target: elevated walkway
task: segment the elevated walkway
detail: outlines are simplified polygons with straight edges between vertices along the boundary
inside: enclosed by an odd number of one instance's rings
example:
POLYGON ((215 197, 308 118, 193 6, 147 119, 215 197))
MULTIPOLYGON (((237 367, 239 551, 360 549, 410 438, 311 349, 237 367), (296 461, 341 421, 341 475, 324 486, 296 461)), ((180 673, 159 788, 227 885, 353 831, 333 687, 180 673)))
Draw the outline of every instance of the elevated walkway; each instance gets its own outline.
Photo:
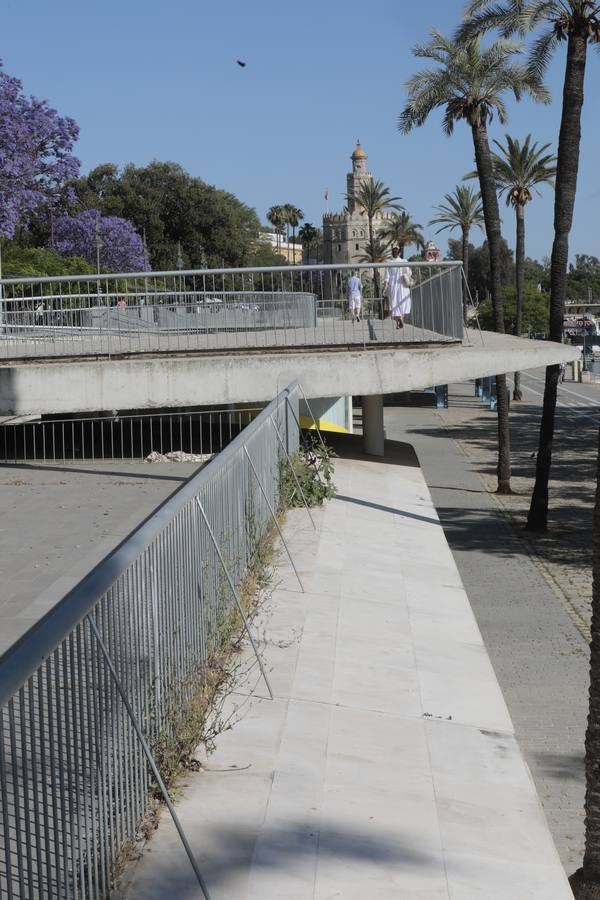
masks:
POLYGON ((242 348, 226 352, 210 351, 122 355, 115 358, 88 358, 82 357, 8 361, 0 364, 0 415, 40 415, 109 410, 144 409, 267 402, 283 385, 298 380, 308 397, 331 397, 356 394, 367 396, 426 389, 434 385, 454 383, 475 378, 571 361, 580 355, 577 347, 470 330, 462 343, 375 343, 355 346, 242 348))
MULTIPOLYGON (((388 441, 383 462, 361 454, 359 438, 339 439, 345 455, 336 465, 337 497, 316 514, 318 530, 314 533, 303 510, 292 511, 285 529, 307 593, 299 593, 292 571, 281 559, 270 604, 273 613, 258 624, 276 700, 247 696, 256 682, 256 673, 228 699, 224 717, 240 708, 241 721, 222 735, 203 772, 187 775, 178 810, 214 900, 365 900, 397 900, 447 898, 501 900, 568 900, 572 895, 551 838, 529 772, 515 739, 513 726, 416 457, 409 446, 388 441)), ((119 895, 130 900, 202 897, 167 816, 119 895)))

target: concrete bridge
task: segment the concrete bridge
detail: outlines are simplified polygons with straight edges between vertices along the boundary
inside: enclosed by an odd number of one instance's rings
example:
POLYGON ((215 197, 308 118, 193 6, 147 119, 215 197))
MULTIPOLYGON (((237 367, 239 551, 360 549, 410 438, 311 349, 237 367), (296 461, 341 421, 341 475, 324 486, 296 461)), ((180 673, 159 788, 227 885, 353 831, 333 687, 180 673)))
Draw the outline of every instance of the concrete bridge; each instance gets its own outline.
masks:
POLYGON ((461 263, 413 264, 412 310, 401 328, 385 316, 384 301, 375 289, 385 281, 385 267, 367 266, 319 266, 182 272, 38 279, 14 279, 1 282, 2 309, 0 335, 0 415, 23 416, 137 409, 156 409, 269 401, 287 382, 299 381, 310 398, 362 395, 366 446, 374 453, 383 452, 383 394, 426 389, 436 385, 570 361, 580 354, 576 347, 463 329, 463 292, 461 263), (349 316, 344 293, 349 271, 360 271, 366 293, 360 322, 349 316))

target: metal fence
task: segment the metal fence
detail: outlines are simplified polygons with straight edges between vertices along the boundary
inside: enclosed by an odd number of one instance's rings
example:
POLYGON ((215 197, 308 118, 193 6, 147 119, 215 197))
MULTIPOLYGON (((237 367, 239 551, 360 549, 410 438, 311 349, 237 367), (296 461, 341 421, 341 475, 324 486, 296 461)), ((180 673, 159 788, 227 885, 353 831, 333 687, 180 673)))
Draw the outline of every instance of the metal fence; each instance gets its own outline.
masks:
POLYGON ((369 345, 378 340, 392 343, 458 341, 463 339, 462 267, 460 262, 410 263, 414 283, 411 289, 412 308, 401 330, 385 317, 382 295, 386 264, 287 266, 264 269, 233 269, 25 279, 0 280, 0 359, 88 355, 106 356, 139 352, 220 350, 294 346, 369 345), (365 303, 360 321, 353 321, 346 298, 346 284, 353 271, 360 273, 365 303))
POLYGON ((298 388, 294 386, 281 393, 223 452, 191 479, 0 659, 0 897, 20 899, 106 898, 113 883, 115 865, 124 846, 135 837, 148 805, 153 783, 132 723, 139 722, 151 746, 171 735, 177 715, 197 690, 204 666, 220 640, 220 629, 233 610, 232 592, 219 556, 225 559, 234 586, 240 584, 249 567, 279 496, 279 462, 284 447, 292 454, 298 447, 298 388), (102 653, 99 638, 108 650, 108 660, 102 653), (123 695, 134 713, 128 715, 123 695))
POLYGON ((79 460, 102 461, 109 460, 142 461, 154 452, 162 455, 182 453, 202 457, 210 456, 221 451, 260 411, 260 406, 241 409, 218 409, 127 415, 116 414, 99 417, 74 416, 69 418, 50 418, 11 422, 7 421, 0 424, 0 464, 24 462, 65 462, 79 460))

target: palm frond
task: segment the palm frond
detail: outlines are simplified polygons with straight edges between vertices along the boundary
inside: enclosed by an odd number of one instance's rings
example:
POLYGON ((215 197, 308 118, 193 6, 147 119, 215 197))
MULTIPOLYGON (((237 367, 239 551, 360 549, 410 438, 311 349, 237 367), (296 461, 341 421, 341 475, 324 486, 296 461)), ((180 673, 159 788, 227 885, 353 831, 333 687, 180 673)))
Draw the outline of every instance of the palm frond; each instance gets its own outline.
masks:
POLYGON ((534 42, 530 51, 528 63, 528 69, 533 76, 539 79, 542 78, 550 62, 553 53, 559 41, 558 34, 554 28, 550 28, 539 36, 534 42))
POLYGON ((438 233, 446 229, 452 230, 457 227, 469 229, 475 225, 481 226, 483 222, 483 210, 480 193, 469 186, 458 185, 453 193, 446 194, 444 198, 447 203, 434 207, 438 214, 428 222, 432 225, 438 224, 442 226, 435 232, 438 233))

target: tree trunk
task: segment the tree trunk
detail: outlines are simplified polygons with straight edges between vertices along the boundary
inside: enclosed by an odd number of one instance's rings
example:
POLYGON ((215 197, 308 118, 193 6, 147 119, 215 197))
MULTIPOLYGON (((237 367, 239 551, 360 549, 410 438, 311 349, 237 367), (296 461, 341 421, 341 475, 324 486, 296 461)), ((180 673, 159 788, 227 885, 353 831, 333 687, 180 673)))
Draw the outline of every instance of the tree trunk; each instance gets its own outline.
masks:
MULTIPOLYGON (((524 281, 525 253, 525 229, 524 208, 524 204, 517 204, 516 209, 516 250, 515 254, 516 270, 516 312, 515 335, 520 337, 522 327, 524 281)), ((513 400, 518 401, 522 400, 522 394, 520 384, 520 372, 516 371, 514 374, 514 381, 513 400)))
POLYGON ((469 228, 465 226, 462 226, 462 252, 463 274, 462 294, 463 298, 463 318, 466 326, 467 320, 468 296, 469 253, 469 228))
POLYGON ((401 258, 404 258, 405 247, 405 243, 401 242, 399 242, 399 254, 401 258))
POLYGON ((575 898, 587 898, 600 896, 600 697, 600 431, 595 503, 593 518, 593 578, 590 663, 589 707, 585 743, 585 763, 586 785, 585 808, 585 846, 583 866, 569 879, 575 898))
MULTIPOLYGON (((500 216, 496 188, 486 124, 472 124, 472 131, 477 169, 479 178, 486 232, 490 256, 490 271, 491 291, 495 330, 500 333, 505 333, 503 303, 500 270, 500 253, 501 239, 500 216)), ((511 493, 510 480, 511 474, 509 416, 506 374, 496 374, 497 393, 498 439, 497 492, 503 494, 511 493)))
MULTIPOLYGON (((373 227, 373 220, 372 216, 368 216, 368 221, 369 241, 371 261, 374 262, 375 254, 374 236, 373 227)), ((379 298, 380 294, 380 280, 378 268, 374 268, 373 272, 374 294, 375 298, 379 298)), ((381 317, 383 320, 383 307, 381 313, 381 317)))
MULTIPOLYGON (((571 32, 568 38, 567 58, 563 91, 563 100, 557 157, 554 214, 554 238, 551 260, 550 319, 550 340, 562 341, 563 330, 568 252, 568 241, 572 222, 577 183, 581 132, 581 117, 587 46, 587 34, 571 32)), ((536 468, 536 478, 526 528, 530 531, 546 531, 548 511, 548 486, 550 474, 559 366, 555 365, 547 368, 536 468)))

